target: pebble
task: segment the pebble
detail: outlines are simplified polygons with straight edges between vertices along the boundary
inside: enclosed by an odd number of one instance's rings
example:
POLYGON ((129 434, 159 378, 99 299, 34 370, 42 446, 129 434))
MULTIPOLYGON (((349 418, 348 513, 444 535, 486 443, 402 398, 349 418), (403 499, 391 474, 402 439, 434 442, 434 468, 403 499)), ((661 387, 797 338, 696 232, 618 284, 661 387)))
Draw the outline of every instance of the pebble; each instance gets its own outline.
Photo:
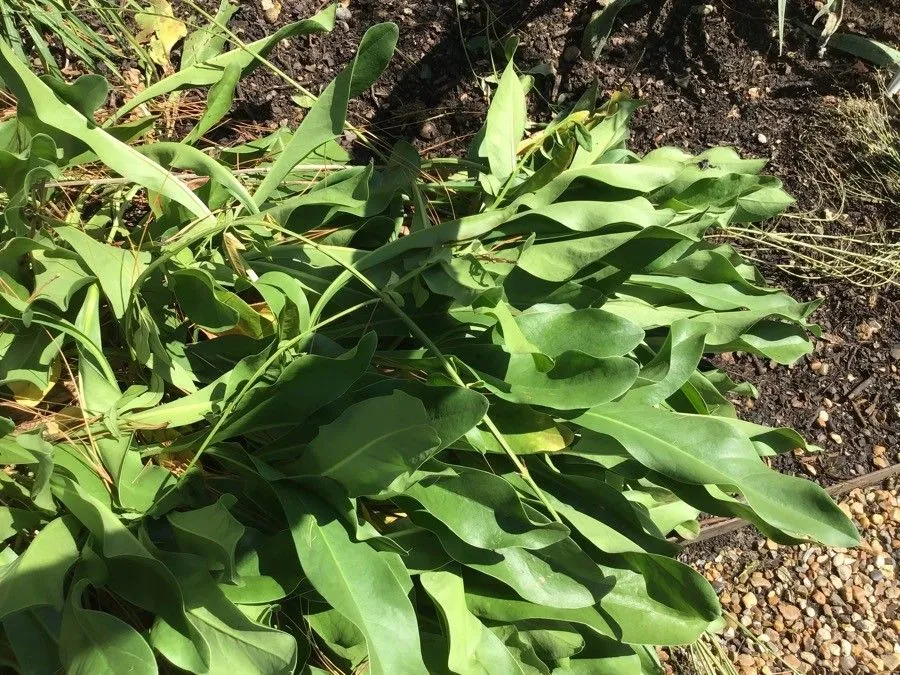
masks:
POLYGON ((419 134, 420 137, 425 140, 431 140, 437 137, 438 131, 437 127, 431 122, 427 120, 420 129, 419 134))
MULTIPOLYGON (((896 489, 853 490, 839 507, 855 521, 862 537, 859 549, 829 549, 814 545, 770 547, 764 537, 748 548, 726 548, 716 551, 714 561, 700 563, 701 570, 716 587, 725 608, 736 612, 730 628, 721 634, 741 675, 784 672, 786 666, 800 673, 900 673, 900 582, 896 577, 895 551, 900 551, 900 492, 896 489), (748 641, 745 633, 733 628, 740 623, 754 636, 748 641)), ((882 449, 873 453, 873 460, 888 454, 882 449)))
POLYGON ((563 55, 563 60, 571 62, 576 60, 580 57, 581 52, 579 47, 575 45, 570 45, 565 48, 563 55))
POLYGON ((754 667, 756 664, 755 660, 752 655, 746 654, 742 654, 737 658, 738 664, 746 668, 749 667, 754 667))
POLYGON ((758 133, 757 140, 762 144, 766 144, 768 143, 768 139, 766 135, 762 133, 758 133))
POLYGON ((335 14, 336 19, 340 21, 350 21, 352 17, 352 13, 350 9, 340 4, 338 4, 335 14))
POLYGON ((790 622, 794 622, 802 617, 802 613, 800 609, 792 604, 779 604, 779 611, 786 621, 790 622))

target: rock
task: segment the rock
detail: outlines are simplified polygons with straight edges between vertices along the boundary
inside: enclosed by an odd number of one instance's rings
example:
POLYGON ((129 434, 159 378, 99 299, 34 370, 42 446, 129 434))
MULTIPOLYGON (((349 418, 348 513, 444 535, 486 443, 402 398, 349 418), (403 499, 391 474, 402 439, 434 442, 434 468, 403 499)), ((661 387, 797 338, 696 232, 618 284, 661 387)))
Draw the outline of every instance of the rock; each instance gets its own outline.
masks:
POLYGON ((758 600, 756 596, 752 593, 748 592, 742 598, 742 602, 743 606, 747 609, 751 609, 757 606, 758 600))
POLYGON ((581 52, 578 46, 574 45, 570 45, 565 48, 563 55, 563 60, 571 62, 576 60, 580 57, 581 52))
POLYGON ((754 573, 750 580, 750 584, 755 588, 771 588, 772 585, 770 581, 762 576, 762 574, 757 572, 758 573, 754 573))
POLYGON ((807 663, 811 665, 815 664, 817 660, 815 655, 807 651, 800 652, 800 658, 807 663))
POLYGON ((349 21, 352 17, 352 13, 349 8, 339 4, 336 10, 335 15, 336 19, 342 21, 349 21))
POLYGON ((783 603, 779 605, 779 611, 786 621, 790 623, 798 620, 802 617, 802 613, 799 608, 791 604, 783 603))
POLYGON ((784 663, 789 667, 795 670, 799 670, 802 666, 802 662, 797 657, 792 654, 789 654, 783 657, 784 663))
POLYGON ((842 672, 850 673, 851 672, 855 672, 854 670, 857 664, 856 659, 852 656, 848 655, 841 658, 839 663, 842 672))
POLYGON ((277 0, 261 0, 261 6, 264 16, 269 23, 276 23, 282 10, 282 4, 277 0))
POLYGON ((841 565, 836 570, 839 576, 842 581, 848 581, 853 573, 853 568, 849 565, 841 565))
POLYGON ((431 140, 437 137, 438 133, 438 128, 430 121, 426 121, 420 129, 419 134, 420 137, 425 140, 431 140))
POLYGON ((762 144, 766 144, 768 143, 768 139, 766 135, 762 133, 759 133, 757 137, 758 142, 762 144))
POLYGON ((745 668, 754 667, 756 663, 752 655, 746 654, 740 654, 737 659, 738 664, 745 668))

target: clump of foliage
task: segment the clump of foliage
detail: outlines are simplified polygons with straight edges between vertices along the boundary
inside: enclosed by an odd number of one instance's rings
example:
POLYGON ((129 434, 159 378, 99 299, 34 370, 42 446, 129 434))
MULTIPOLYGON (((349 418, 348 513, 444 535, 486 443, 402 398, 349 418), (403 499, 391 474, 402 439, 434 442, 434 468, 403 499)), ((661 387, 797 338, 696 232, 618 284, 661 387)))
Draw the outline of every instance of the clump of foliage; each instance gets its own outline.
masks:
POLYGON ((20 59, 27 61, 27 57, 32 51, 45 69, 57 76, 72 61, 78 60, 90 67, 105 64, 112 72, 117 72, 114 63, 120 51, 93 26, 89 18, 94 17, 97 23, 103 24, 109 33, 119 36, 128 44, 128 32, 123 30, 122 9, 118 3, 110 0, 0 0, 0 36, 15 52, 20 59), (48 44, 48 39, 56 44, 48 44))
POLYGON ((202 129, 184 143, 139 141, 153 120, 114 123, 143 100, 188 87, 209 87, 205 129, 224 116, 236 83, 279 38, 331 30, 334 8, 259 42, 206 58, 159 82, 100 127, 91 118, 107 95, 103 79, 87 75, 70 84, 36 76, 0 42, 0 76, 18 102, 18 116, 0 126, 0 181, 7 197, 0 227, 0 315, 4 321, 0 380, 12 393, 24 423, 4 422, 0 441, 3 559, 0 575, 0 653, 5 664, 23 673, 290 672, 473 673, 656 672, 655 646, 691 643, 720 620, 717 595, 703 577, 673 558, 675 535, 692 536, 700 512, 747 518, 774 541, 851 546, 858 540, 853 525, 818 486, 771 470, 763 458, 804 445, 797 433, 740 421, 729 398, 749 391, 704 361, 704 354, 742 349, 785 364, 808 352, 809 304, 771 288, 729 248, 703 240, 711 227, 768 218, 789 202, 776 179, 758 175, 764 164, 718 148, 695 157, 670 147, 640 157, 624 147, 633 102, 621 96, 598 108, 590 92, 570 111, 526 138, 526 79, 507 66, 468 159, 423 161, 410 144, 398 143, 382 165, 351 165, 339 144, 349 99, 371 86, 390 59, 398 33, 393 23, 371 27, 350 63, 314 102, 300 125, 242 146, 202 151, 202 129), (59 176, 102 165, 128 183, 59 187, 59 176), (240 162, 264 168, 255 181, 231 170, 240 162), (170 167, 206 177, 188 185, 170 167), (320 175, 323 163, 346 168, 320 175))

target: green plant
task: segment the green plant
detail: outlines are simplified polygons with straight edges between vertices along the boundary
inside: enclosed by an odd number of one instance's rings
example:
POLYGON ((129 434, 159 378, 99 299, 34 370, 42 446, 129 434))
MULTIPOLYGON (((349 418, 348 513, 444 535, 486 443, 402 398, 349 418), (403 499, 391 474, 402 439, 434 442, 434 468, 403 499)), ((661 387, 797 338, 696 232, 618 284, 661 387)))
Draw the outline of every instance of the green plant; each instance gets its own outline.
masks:
POLYGON ((122 34, 121 31, 110 31, 110 37, 104 38, 86 19, 88 15, 94 15, 107 25, 120 26, 118 4, 109 0, 0 0, 0 38, 10 45, 21 60, 28 62, 32 49, 47 72, 61 77, 60 59, 64 66, 72 59, 80 59, 88 68, 95 68, 101 63, 106 65, 113 73, 117 72, 116 62, 121 56, 120 48, 112 43, 114 34, 122 34), (58 41, 58 49, 54 48, 47 40, 58 41))
MULTIPOLYGON (((336 140, 344 131, 348 100, 373 84, 394 52, 397 27, 383 23, 367 31, 353 60, 312 104, 300 126, 242 146, 201 150, 202 132, 183 143, 140 143, 153 119, 97 126, 89 120, 107 93, 101 78, 39 79, 0 41, 0 75, 18 102, 18 117, 0 125, 0 179, 7 198, 0 228, 0 316, 4 320, 2 372, 19 425, 5 421, 0 440, 3 558, 0 578, 3 664, 22 672, 303 672, 442 673, 657 672, 655 645, 690 644, 721 620, 716 593, 700 575, 673 559, 672 535, 692 536, 699 511, 745 517, 775 541, 852 546, 859 538, 853 526, 819 486, 769 470, 763 458, 804 445, 797 433, 739 421, 729 398, 749 390, 701 362, 705 352, 744 350, 787 364, 809 350, 807 317, 814 308, 770 287, 729 248, 703 240, 709 228, 771 217, 790 202, 776 179, 758 175, 764 163, 718 148, 695 157, 669 147, 638 157, 623 146, 634 102, 620 95, 597 108, 591 91, 570 111, 526 139, 526 81, 507 66, 468 158, 424 161, 410 144, 398 143, 383 165, 352 166, 336 140), (129 183, 90 180, 74 189, 58 178, 100 163, 129 183), (188 185, 174 170, 207 177, 188 185), (257 161, 258 175, 230 170, 257 161)), ((210 87, 205 121, 220 119, 237 79, 265 56, 266 40, 213 57, 164 79, 149 96, 200 85, 210 87)), ((274 39, 332 29, 334 8, 281 30, 274 39)))

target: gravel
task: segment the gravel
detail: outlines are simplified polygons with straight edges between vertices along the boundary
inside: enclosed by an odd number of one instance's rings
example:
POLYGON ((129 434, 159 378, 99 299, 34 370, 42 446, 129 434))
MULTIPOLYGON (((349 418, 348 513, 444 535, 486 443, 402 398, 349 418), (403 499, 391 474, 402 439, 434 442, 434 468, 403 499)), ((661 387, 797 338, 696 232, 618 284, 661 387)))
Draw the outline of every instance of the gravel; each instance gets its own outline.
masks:
POLYGON ((721 635, 730 658, 741 675, 773 675, 793 669, 800 673, 900 673, 900 584, 896 576, 896 557, 900 555, 900 501, 897 486, 852 491, 839 506, 855 520, 863 539, 858 549, 828 549, 806 544, 795 547, 780 546, 769 540, 759 539, 750 551, 737 548, 722 548, 712 560, 694 560, 694 565, 714 584, 729 622, 721 635))

